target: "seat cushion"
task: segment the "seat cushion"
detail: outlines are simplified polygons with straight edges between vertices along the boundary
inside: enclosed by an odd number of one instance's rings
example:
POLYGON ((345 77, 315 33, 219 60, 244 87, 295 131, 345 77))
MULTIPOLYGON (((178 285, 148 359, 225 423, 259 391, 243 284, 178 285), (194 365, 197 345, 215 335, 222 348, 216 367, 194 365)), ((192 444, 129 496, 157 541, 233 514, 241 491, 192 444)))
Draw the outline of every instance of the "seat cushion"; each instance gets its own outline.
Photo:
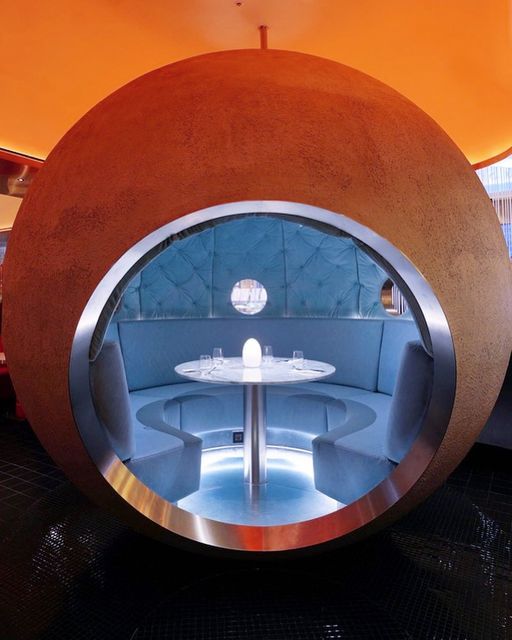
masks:
POLYGON ((199 439, 195 442, 186 442, 175 436, 145 426, 138 426, 134 429, 136 444, 136 454, 125 464, 138 479, 149 488, 170 502, 175 502, 197 490, 200 484, 201 454, 201 443, 199 439))
POLYGON ((383 451, 383 442, 386 435, 380 420, 373 424, 360 430, 355 431, 332 442, 324 441, 320 438, 313 440, 313 458, 316 488, 332 498, 344 504, 348 504, 358 499, 368 492, 388 476, 395 466, 385 455, 383 451))
POLYGON ((167 400, 154 400, 143 406, 137 414, 134 430, 136 441, 136 453, 127 463, 128 468, 148 487, 169 501, 174 502, 188 495, 199 488, 201 464, 202 443, 199 438, 174 428, 165 421, 165 407, 167 400))
MULTIPOLYGON (((310 450, 313 438, 338 426, 343 419, 344 411, 339 401, 348 398, 368 406, 376 411, 376 420, 384 435, 391 401, 391 397, 385 394, 374 393, 352 387, 323 383, 306 383, 294 385, 268 385, 267 390, 267 444, 310 450)), ((144 406, 158 399, 175 400, 167 405, 166 420, 174 427, 202 438, 204 448, 233 445, 233 431, 243 431, 243 388, 239 385, 216 385, 197 382, 169 385, 130 392, 133 421, 138 424, 137 412, 144 406)))
POLYGON ((318 393, 332 398, 341 399, 354 397, 355 395, 361 396, 365 394, 371 395, 373 392, 357 387, 335 384, 328 382, 311 382, 305 383, 291 385, 295 389, 301 389, 310 393, 318 393))

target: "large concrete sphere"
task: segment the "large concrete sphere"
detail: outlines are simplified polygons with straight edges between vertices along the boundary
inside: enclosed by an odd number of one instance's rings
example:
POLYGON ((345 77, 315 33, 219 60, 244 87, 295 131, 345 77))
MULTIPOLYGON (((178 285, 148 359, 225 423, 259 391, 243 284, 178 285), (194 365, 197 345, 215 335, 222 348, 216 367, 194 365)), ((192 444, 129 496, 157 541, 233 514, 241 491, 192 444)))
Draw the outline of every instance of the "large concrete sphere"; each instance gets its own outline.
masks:
MULTIPOLYGON (((81 314, 102 277, 122 254, 153 230, 184 215, 213 205, 248 200, 277 200, 303 203, 340 213, 372 229, 403 252, 429 282, 444 311, 453 336, 457 371, 456 395, 451 418, 439 448, 410 491, 359 530, 342 529, 347 540, 366 533, 407 511, 439 486, 470 448, 490 413, 501 386, 511 350, 511 287, 509 262, 497 218, 485 192, 468 162, 437 124, 402 95, 358 71, 324 59, 283 51, 242 50, 205 55, 160 68, 121 88, 86 114, 55 147, 24 201, 14 227, 5 264, 5 344, 15 387, 36 433, 55 460, 81 489, 152 535, 166 537, 171 535, 117 495, 87 452, 75 424, 69 389, 69 367, 71 346, 81 314)), ((278 530, 259 535, 254 536, 253 550, 272 548, 267 539, 281 535, 278 530)))

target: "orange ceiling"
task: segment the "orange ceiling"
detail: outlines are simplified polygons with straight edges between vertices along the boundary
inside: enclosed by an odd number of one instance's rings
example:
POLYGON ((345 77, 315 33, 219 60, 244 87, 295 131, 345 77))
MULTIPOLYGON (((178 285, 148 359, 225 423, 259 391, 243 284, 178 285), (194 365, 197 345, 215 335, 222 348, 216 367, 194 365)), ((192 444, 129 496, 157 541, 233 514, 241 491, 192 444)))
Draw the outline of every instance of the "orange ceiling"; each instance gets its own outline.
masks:
POLYGON ((11 2, 2 7, 0 78, 2 90, 0 105, 0 146, 44 158, 56 142, 83 113, 115 89, 147 71, 173 61, 209 51, 258 46, 258 23, 270 24, 269 39, 270 47, 301 51, 337 60, 363 71, 396 88, 423 108, 452 136, 472 163, 483 161, 512 147, 512 0, 304 0, 241 0, 241 6, 231 0, 25 0, 22 5, 11 2))

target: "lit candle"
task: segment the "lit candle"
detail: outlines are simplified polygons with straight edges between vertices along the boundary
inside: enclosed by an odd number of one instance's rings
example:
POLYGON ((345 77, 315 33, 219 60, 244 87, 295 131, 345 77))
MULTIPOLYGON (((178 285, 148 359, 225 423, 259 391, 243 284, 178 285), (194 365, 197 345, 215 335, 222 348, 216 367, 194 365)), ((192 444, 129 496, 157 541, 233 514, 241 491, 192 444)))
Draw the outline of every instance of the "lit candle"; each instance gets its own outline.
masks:
POLYGON ((252 368, 261 367, 262 355, 261 346, 257 340, 253 338, 249 338, 245 343, 243 347, 242 354, 242 358, 244 367, 252 368))

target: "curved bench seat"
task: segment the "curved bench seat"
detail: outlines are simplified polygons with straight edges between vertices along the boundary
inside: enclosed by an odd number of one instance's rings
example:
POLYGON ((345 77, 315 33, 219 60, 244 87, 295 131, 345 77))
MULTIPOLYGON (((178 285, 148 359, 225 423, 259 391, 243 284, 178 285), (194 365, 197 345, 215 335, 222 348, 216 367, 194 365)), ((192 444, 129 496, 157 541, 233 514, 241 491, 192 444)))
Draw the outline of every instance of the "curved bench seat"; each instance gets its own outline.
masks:
POLYGON ((344 402, 347 411, 344 423, 312 441, 315 485, 317 489, 330 497, 347 504, 355 500, 366 493, 388 475, 395 465, 383 453, 383 444, 389 408, 383 414, 377 412, 369 406, 347 398, 344 402))
MULTIPOLYGON (((140 409, 160 398, 166 399, 165 411, 167 424, 179 430, 197 435, 202 439, 204 449, 233 445, 233 431, 243 431, 243 398, 242 387, 237 385, 214 385, 197 382, 151 388, 130 393, 130 403, 132 419, 140 424, 140 409)), ((341 420, 342 411, 329 394, 317 389, 308 389, 307 385, 272 385, 267 388, 267 444, 302 449, 311 451, 311 443, 314 437, 329 430, 341 420)))
MULTIPOLYGON (((171 427, 164 429, 156 429, 145 424, 144 408, 140 409, 143 420, 136 418, 134 404, 129 396, 121 353, 118 342, 106 342, 91 369, 91 380, 98 416, 104 427, 114 450, 141 482, 170 502, 174 502, 199 489, 202 442, 200 438, 171 427)), ((141 398, 141 405, 147 405, 147 398, 141 398)), ((158 412, 151 417, 155 423, 158 412)))
MULTIPOLYGON (((107 429, 114 448, 123 461, 130 459, 129 466, 151 488, 158 485, 152 478, 151 463, 156 477, 164 476, 165 463, 147 462, 147 472, 132 459, 142 453, 149 461, 157 450, 162 457, 190 449, 191 462, 188 469, 193 480, 187 487, 197 487, 200 468, 196 451, 201 449, 233 445, 233 431, 243 431, 243 395, 241 386, 184 381, 173 370, 177 364, 197 358, 198 353, 209 353, 215 344, 222 345, 227 356, 238 355, 247 337, 256 336, 262 344, 277 344, 283 354, 305 343, 308 357, 333 362, 337 373, 326 382, 300 383, 293 385, 268 385, 267 390, 267 444, 313 451, 316 487, 339 502, 348 503, 364 494, 384 478, 406 454, 417 434, 430 397, 432 361, 418 340, 417 328, 412 321, 401 320, 260 318, 237 320, 211 319, 126 321, 112 327, 98 359, 116 344, 126 396, 114 390, 105 377, 103 390, 95 390, 100 409, 110 402, 114 406, 107 429), (161 400, 162 416, 145 416, 143 408, 161 400), (125 436, 117 425, 123 422, 134 426, 125 436)), ((168 460, 167 496, 179 476, 169 472, 171 466, 183 467, 178 457, 168 460)))
POLYGON ((313 442, 313 460, 316 487, 325 494, 345 504, 349 504, 368 492, 387 477, 408 452, 419 432, 430 400, 433 368, 433 361, 417 340, 406 344, 400 366, 396 388, 392 397, 377 393, 356 395, 345 401, 347 413, 345 424, 329 433, 318 437, 313 442), (374 414, 374 418, 362 411, 361 405, 374 414))

